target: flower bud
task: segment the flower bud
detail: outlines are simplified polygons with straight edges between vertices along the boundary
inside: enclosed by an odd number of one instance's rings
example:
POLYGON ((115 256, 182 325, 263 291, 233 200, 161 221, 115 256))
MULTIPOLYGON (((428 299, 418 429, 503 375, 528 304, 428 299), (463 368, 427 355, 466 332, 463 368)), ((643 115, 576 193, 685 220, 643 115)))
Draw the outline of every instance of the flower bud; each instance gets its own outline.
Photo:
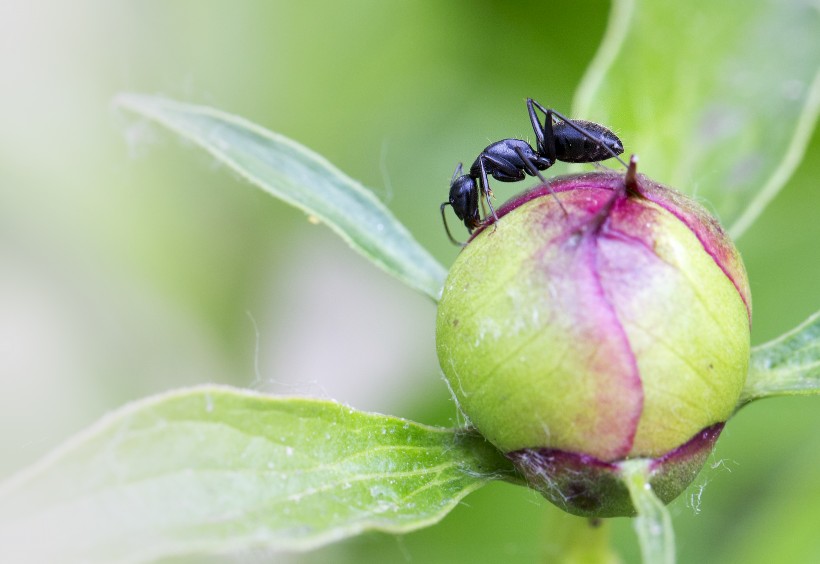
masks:
POLYGON ((748 371, 751 305, 748 281, 739 254, 715 219, 693 200, 637 174, 627 192, 623 174, 598 172, 559 178, 516 197, 497 210, 499 221, 477 231, 452 266, 437 311, 437 348, 440 364, 463 414, 491 442, 509 457, 532 485, 553 502, 572 513, 591 516, 629 515, 635 513, 619 477, 619 462, 635 458, 653 459, 651 483, 662 500, 671 502, 695 477, 736 405, 748 371))

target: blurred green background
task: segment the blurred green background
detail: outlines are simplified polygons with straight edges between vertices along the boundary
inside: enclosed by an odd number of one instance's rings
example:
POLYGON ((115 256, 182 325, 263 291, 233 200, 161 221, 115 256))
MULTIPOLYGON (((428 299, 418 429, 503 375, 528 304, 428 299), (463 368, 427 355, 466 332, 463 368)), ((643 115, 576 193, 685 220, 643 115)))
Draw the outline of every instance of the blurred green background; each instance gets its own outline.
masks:
MULTIPOLYGON (((0 0, 0 431, 0 477, 8 476, 123 402, 184 385, 216 381, 277 393, 333 398, 357 407, 450 426, 459 420, 434 359, 434 305, 354 254, 327 230, 226 172, 201 152, 112 109, 111 100, 120 91, 137 91, 211 105, 240 115, 307 145, 371 188, 445 265, 458 251, 446 241, 437 210, 457 161, 470 162, 491 140, 532 136, 523 103, 527 96, 569 113, 573 93, 604 32, 610 4, 598 0, 576 3, 465 1, 230 2, 19 2, 0 0)), ((820 399, 787 397, 750 406, 727 426, 712 462, 673 507, 680 562, 820 562, 816 525, 820 520, 820 399)), ((471 496, 438 526, 398 538, 375 533, 307 555, 305 561, 528 562, 547 560, 561 516, 535 493, 495 483, 471 496)), ((738 243, 750 274, 755 308, 754 344, 778 336, 820 308, 820 220, 820 136, 815 134, 806 158, 781 195, 738 243)), ((629 520, 615 520, 614 541, 626 562, 639 558, 629 520)), ((282 560, 254 552, 239 561, 282 560)), ((497 189, 502 200, 520 187, 497 189)))

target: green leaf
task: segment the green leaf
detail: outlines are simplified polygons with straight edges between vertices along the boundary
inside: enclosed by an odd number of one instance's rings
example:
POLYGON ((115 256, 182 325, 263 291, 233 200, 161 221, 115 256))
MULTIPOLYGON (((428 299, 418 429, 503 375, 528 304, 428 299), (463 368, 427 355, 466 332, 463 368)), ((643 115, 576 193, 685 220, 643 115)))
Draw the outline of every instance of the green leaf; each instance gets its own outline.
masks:
POLYGON ((209 386, 178 391, 136 402, 107 416, 46 459, 0 486, 0 561, 82 561, 86 562, 139 561, 191 553, 227 553, 253 549, 300 551, 370 530, 403 533, 439 522, 466 494, 512 470, 505 458, 479 436, 464 431, 429 427, 394 417, 364 413, 330 401, 271 397, 225 387, 209 386))
POLYGON ((772 396, 820 394, 820 312, 817 312, 796 328, 774 340, 752 349, 749 373, 739 401, 738 408, 758 399, 772 396))
POLYGON ((675 560, 675 552, 674 531, 672 526, 671 517, 665 505, 655 494, 650 485, 650 467, 653 461, 644 459, 626 460, 621 464, 622 478, 629 491, 631 500, 637 512, 634 523, 641 548, 643 562, 647 564, 673 564, 675 560))
POLYGON ((801 0, 731 0, 694 4, 672 0, 615 0, 607 34, 578 91, 574 108, 576 116, 601 122, 618 132, 628 153, 638 153, 642 171, 653 178, 702 199, 714 209, 733 237, 741 235, 783 186, 801 160, 820 112, 820 12, 815 4, 801 0))
POLYGON ((326 224, 339 235, 354 249, 403 282, 437 300, 446 274, 445 270, 412 236, 406 229, 372 193, 355 180, 351 179, 322 157, 292 140, 264 129, 241 118, 211 108, 186 104, 158 97, 134 94, 121 94, 115 100, 117 105, 154 121, 201 147, 255 185, 269 193, 297 207, 326 224))

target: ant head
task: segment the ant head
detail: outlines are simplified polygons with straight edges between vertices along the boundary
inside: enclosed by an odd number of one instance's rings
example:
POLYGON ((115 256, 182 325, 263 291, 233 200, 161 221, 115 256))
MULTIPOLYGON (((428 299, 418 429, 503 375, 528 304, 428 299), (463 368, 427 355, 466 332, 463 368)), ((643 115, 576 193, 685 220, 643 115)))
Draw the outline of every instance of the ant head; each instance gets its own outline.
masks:
POLYGON ((452 207, 457 217, 462 220, 470 233, 480 224, 480 218, 478 204, 478 191, 474 179, 468 175, 462 175, 462 164, 458 163, 451 181, 448 201, 442 203, 440 207, 445 228, 448 236, 454 244, 464 246, 453 238, 448 227, 444 209, 448 204, 452 207))
MULTIPOLYGON (((479 225, 480 221, 478 203, 478 191, 474 179, 468 175, 462 175, 458 176, 454 176, 451 182, 448 201, 447 203, 451 205, 457 217, 464 222, 465 226, 471 231, 479 225)), ((460 172, 461 167, 460 165, 456 172, 460 172)))

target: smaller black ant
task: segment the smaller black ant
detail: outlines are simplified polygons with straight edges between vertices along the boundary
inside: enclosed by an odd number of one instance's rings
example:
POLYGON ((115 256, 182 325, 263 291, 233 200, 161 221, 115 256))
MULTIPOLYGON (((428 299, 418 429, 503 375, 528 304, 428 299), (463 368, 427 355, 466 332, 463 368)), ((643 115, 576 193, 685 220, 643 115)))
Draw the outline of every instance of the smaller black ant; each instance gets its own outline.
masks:
MULTIPOLYGON (((625 166, 630 168, 619 156, 623 151, 623 144, 612 131, 597 123, 581 120, 571 120, 554 110, 546 108, 529 97, 527 103, 529 116, 537 141, 535 149, 525 141, 518 139, 504 139, 487 146, 479 155, 470 168, 469 174, 462 174, 462 163, 457 166, 451 181, 448 201, 441 204, 440 208, 446 232, 450 240, 457 245, 464 245, 453 238, 448 227, 444 208, 449 204, 459 219, 463 221, 470 234, 480 225, 479 196, 483 195, 494 219, 498 219, 491 202, 493 194, 488 182, 488 173, 498 180, 504 182, 522 181, 527 175, 536 176, 544 183, 544 178, 539 171, 549 169, 557 160, 573 163, 597 162, 614 157, 625 166), (535 110, 536 106, 545 116, 544 125, 541 124, 535 110), (556 116, 561 122, 553 122, 556 116)), ((558 198, 553 194, 562 210, 566 211, 558 198)))

